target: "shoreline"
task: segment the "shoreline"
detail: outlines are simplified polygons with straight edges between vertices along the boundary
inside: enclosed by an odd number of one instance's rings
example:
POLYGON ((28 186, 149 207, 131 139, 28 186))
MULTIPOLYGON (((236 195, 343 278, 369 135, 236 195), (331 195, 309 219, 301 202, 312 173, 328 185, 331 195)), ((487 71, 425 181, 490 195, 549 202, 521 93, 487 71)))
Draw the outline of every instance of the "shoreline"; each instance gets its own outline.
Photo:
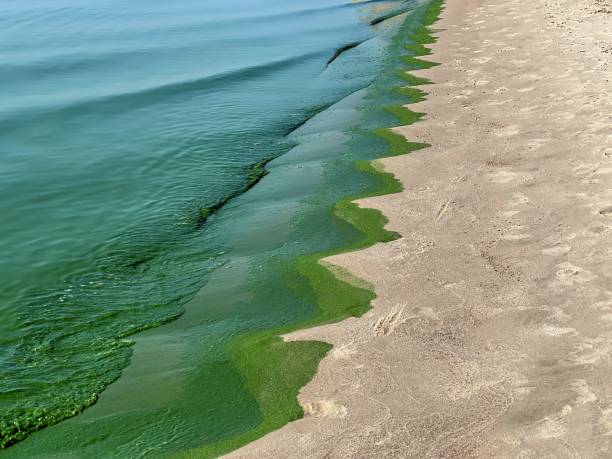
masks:
MULTIPOLYGON (((33 435, 10 448, 11 454, 33 455, 38 449, 48 454, 86 449, 88 456, 133 448, 145 438, 151 449, 166 450, 192 447, 250 427, 257 419, 257 407, 224 355, 223 342, 246 328, 273 328, 316 310, 315 305, 291 295, 277 275, 277 261, 337 245, 344 235, 327 214, 327 207, 349 188, 356 193, 365 182, 346 160, 340 169, 333 165, 343 134, 321 126, 325 138, 317 142, 325 156, 287 139, 317 113, 359 91, 375 77, 385 55, 376 53, 394 20, 372 29, 367 22, 398 2, 367 4, 326 1, 314 8, 270 2, 242 11, 238 19, 231 8, 195 5, 191 15, 173 16, 178 10, 162 3, 146 6, 160 27, 139 26, 139 7, 120 12, 130 25, 105 57, 113 59, 123 46, 165 45, 161 30, 172 23, 173 43, 211 56, 180 65, 185 53, 155 54, 150 62, 165 61, 163 68, 142 73, 162 92, 140 91, 138 78, 128 78, 129 94, 153 95, 139 99, 138 107, 126 107, 123 89, 101 85, 99 89, 110 96, 104 110, 81 115, 94 109, 85 84, 72 93, 64 81, 87 82, 88 65, 67 66, 50 61, 49 87, 55 86, 60 117, 20 118, 22 97, 6 107, 19 117, 5 143, 18 149, 30 141, 40 160, 21 170, 20 160, 14 163, 19 192, 8 193, 9 213, 18 208, 7 236, 24 232, 33 236, 9 243, 18 263, 10 269, 14 288, 7 289, 9 328, 16 340, 7 347, 7 410, 1 420, 1 447, 33 435), (57 180, 72 168, 50 169, 28 185, 48 156, 50 150, 68 165, 71 152, 90 166, 70 180, 57 180), (202 47, 194 26, 219 14, 228 16, 217 33, 203 38, 220 46, 202 47), (337 46, 359 39, 366 42, 324 70, 323 64, 337 46), (247 193, 269 167, 263 165, 271 156, 278 157, 269 168, 282 175, 264 180, 247 193), (42 215, 46 226, 28 225, 29 215, 42 215), (329 176, 338 177, 335 193, 327 199, 329 176), (35 194, 52 189, 48 207, 35 194), (321 200, 319 207, 304 201, 311 195, 321 200), (28 120, 39 126, 31 139, 28 120), (126 40, 131 33, 144 37, 146 41, 126 40), (63 126, 73 126, 72 135, 62 135, 63 126), (80 183, 88 191, 73 196, 80 183), (39 276, 28 275, 40 262, 39 276), (178 425, 186 426, 176 436, 172 433, 178 425), (211 381, 208 388, 194 380, 211 381)), ((15 7, 16 43, 28 36, 25 26, 20 36, 18 24, 27 24, 28 9, 15 7)), ((83 9, 78 13, 93 24, 104 24, 106 15, 83 9)), ((41 49, 40 57, 57 51, 54 39, 41 49)), ((45 105, 44 91, 30 100, 32 107, 45 105)), ((125 69, 118 60, 118 71, 141 75, 139 68, 125 69)), ((330 125, 333 130, 345 114, 337 112, 330 125)), ((74 54, 74 63, 88 63, 87 56, 74 54)), ((102 27, 103 33, 112 35, 112 27, 102 27)), ((61 41, 65 30, 53 34, 61 41)))
MULTIPOLYGON (((286 340, 287 335, 323 325, 361 316, 371 308, 371 303, 376 297, 370 285, 346 270, 326 262, 328 257, 365 248, 377 243, 394 241, 400 237, 398 233, 386 230, 387 219, 379 210, 359 207, 355 200, 395 193, 403 189, 401 183, 377 163, 380 159, 408 153, 427 147, 424 143, 410 142, 389 128, 375 128, 371 134, 387 142, 387 151, 375 160, 355 160, 354 168, 376 179, 379 183, 376 188, 360 195, 346 197, 337 202, 332 211, 336 218, 348 223, 360 232, 362 238, 351 245, 300 257, 290 268, 289 276, 308 280, 309 288, 317 296, 318 314, 306 321, 274 329, 250 332, 232 341, 227 349, 231 360, 244 377, 244 384, 255 397, 263 414, 263 422, 253 429, 220 442, 177 453, 175 457, 214 457, 234 450, 303 417, 305 408, 296 402, 300 390, 311 381, 321 360, 332 350, 332 346, 323 341, 286 340), (268 393, 270 387, 274 387, 274 393, 268 393)), ((433 41, 427 29, 437 18, 443 0, 432 0, 410 12, 414 17, 411 21, 403 20, 393 39, 393 45, 410 50, 412 55, 392 56, 403 60, 407 70, 416 67, 427 68, 435 64, 417 59, 428 52, 422 46, 433 41), (402 30, 416 27, 415 32, 401 38, 402 30)), ((392 69, 408 86, 390 88, 410 104, 422 99, 424 93, 413 86, 428 83, 392 69)), ((384 106, 387 112, 403 124, 417 122, 422 114, 413 112, 404 104, 384 106)), ((289 284, 297 285, 301 281, 287 280, 289 284)))
POLYGON ((446 2, 431 57, 442 66, 418 71, 416 78, 431 78, 427 98, 412 107, 427 114, 421 123, 392 131, 432 146, 414 153, 380 160, 386 172, 394 174, 406 188, 402 193, 358 200, 359 207, 380 210, 389 221, 385 229, 402 234, 403 238, 326 260, 375 286, 374 308, 360 318, 291 333, 288 340, 316 340, 331 343, 334 349, 323 359, 315 379, 301 390, 299 399, 307 416, 231 454, 227 457, 481 457, 604 456, 611 446, 612 400, 606 383, 612 375, 606 362, 612 343, 612 293, 606 288, 612 276, 607 254, 612 238, 612 227, 608 222, 612 199, 605 180, 612 172, 612 140, 609 135, 609 58, 606 44, 596 50, 583 23, 598 23, 600 36, 609 24, 595 11, 587 22, 585 8, 568 12, 542 1, 530 6, 515 0, 504 4, 475 0, 462 4, 446 2), (567 27, 570 12, 584 15, 567 27))
MULTIPOLYGON (((234 257, 222 271, 221 281, 211 282, 198 293, 193 305, 188 305, 186 314, 162 328, 149 330, 134 336, 134 355, 119 380, 104 391, 99 402, 77 417, 42 430, 30 439, 16 445, 6 452, 10 457, 35 456, 42 449, 47 454, 67 454, 80 449, 83 444, 91 456, 112 448, 137 446, 129 439, 130 435, 150 435, 150 431, 161 430, 157 423, 157 415, 161 407, 179 408, 171 415, 182 423, 190 423, 191 427, 179 441, 189 442, 192 434, 195 438, 186 448, 196 447, 200 433, 208 441, 218 433, 213 429, 200 431, 198 422, 206 423, 206 416, 198 416, 192 406, 216 409, 218 404, 205 402, 211 393, 218 396, 217 387, 229 387, 225 393, 234 406, 225 407, 236 422, 232 425, 241 427, 256 422, 256 407, 250 411, 242 410, 248 403, 239 398, 247 392, 241 387, 242 379, 230 375, 219 385, 221 377, 213 380, 209 374, 210 389, 202 389, 198 383, 185 377, 186 369, 190 369, 196 362, 206 369, 197 353, 209 341, 215 341, 216 335, 207 333, 206 322, 209 317, 205 311, 199 311, 197 306, 219 297, 220 292, 213 290, 221 284, 228 294, 224 298, 231 307, 240 283, 228 282, 227 275, 240 280, 248 268, 242 264, 234 252, 234 257), (117 429, 117 423, 131 424, 122 429, 120 435, 107 436, 99 443, 100 432, 111 432, 117 429), (185 410, 179 404, 181 399, 189 401, 185 410), (140 390, 143 385, 154 388, 144 393, 140 390), (181 396, 180 391, 187 393, 189 388, 190 398, 181 396), (71 438, 67 443, 60 439, 71 438), (196 335, 197 342, 191 342, 196 335)), ((386 142, 382 139, 367 142, 369 146, 375 145, 375 151, 366 151, 362 148, 347 152, 341 143, 342 137, 347 137, 343 129, 349 129, 362 116, 361 105, 374 105, 372 101, 364 103, 365 89, 353 93, 337 104, 343 106, 331 115, 306 123, 306 141, 269 164, 273 174, 248 193, 242 194, 221 213, 215 214, 206 209, 200 209, 201 225, 208 216, 215 216, 211 223, 220 224, 227 229, 238 214, 248 223, 257 225, 260 210, 270 210, 267 204, 271 194, 286 190, 292 199, 284 205, 293 209, 301 202, 300 197, 313 195, 313 189, 302 184, 305 193, 295 192, 296 183, 286 179, 294 174, 306 184, 318 185, 319 168, 325 168, 325 174, 339 177, 347 182, 337 181, 331 198, 300 210, 298 214, 319 217, 314 221, 323 221, 330 230, 321 239, 311 241, 304 238, 300 241, 309 246, 308 242, 314 242, 312 250, 321 250, 326 247, 351 243, 358 237, 354 226, 331 212, 330 208, 337 199, 344 195, 354 194, 381 181, 381 186, 394 186, 397 182, 389 176, 375 171, 365 160, 353 168, 353 158, 370 158, 380 151, 386 142), (318 142, 309 138, 312 133, 323 132, 327 135, 331 126, 332 138, 318 142), (245 216, 240 207, 247 207, 250 213, 245 216), (326 150, 332 148, 336 150, 331 158, 326 150), (305 165, 309 170, 299 170, 305 165), (334 237, 330 232, 339 232, 334 237)), ((323 295, 335 294, 338 283, 327 269, 318 265, 318 255, 308 255, 297 266, 291 265, 291 277, 299 289, 304 287, 305 277, 323 278, 318 281, 328 289, 323 295)), ((328 301, 328 318, 338 320, 338 314, 358 315, 365 309, 374 295, 360 283, 356 286, 341 282, 341 288, 347 291, 346 303, 339 305, 328 301)), ((319 359, 330 347, 323 343, 313 343, 307 357, 312 359, 312 367, 303 380, 292 382, 294 393, 287 397, 289 417, 283 423, 302 415, 302 411, 296 400, 297 390, 312 377, 319 359)), ((389 42, 398 23, 394 20, 389 22, 365 44, 366 48, 357 54, 363 58, 353 68, 371 64, 371 59, 363 59, 389 42)), ((227 359, 224 349, 209 349, 205 351, 211 355, 210 361, 220 375, 236 370, 227 359)), ((284 300, 283 309, 288 303, 297 306, 296 316, 304 312, 300 309, 315 308, 307 285, 305 299, 299 298, 294 302, 284 300)), ((367 223, 361 212, 346 198, 340 206, 345 216, 351 215, 361 223, 367 223)), ((267 289, 274 291, 282 285, 272 277, 273 269, 280 268, 275 265, 258 278, 271 279, 267 289)), ((384 114, 380 104, 375 104, 375 113, 369 123, 389 118, 391 114, 384 114)), ((150 450, 161 449, 166 445, 161 434, 150 440, 150 450)), ((375 223, 381 218, 379 212, 364 212, 376 215, 370 231, 378 231, 387 237, 380 224, 375 223)), ((298 360, 298 368, 287 372, 300 377, 304 372, 303 363, 298 360)), ((273 332, 285 320, 281 314, 279 319, 273 318, 273 332)), ((295 364, 294 352, 284 352, 289 364, 295 364)), ((296 137, 304 137, 304 130, 296 125, 292 130, 294 136, 296 127, 301 133, 296 137)), ((254 300, 256 305, 267 298, 276 299, 272 295, 254 300)), ((299 247, 288 251, 303 253, 308 249, 299 247)), ((313 225, 299 223, 297 227, 309 229, 313 225)), ((248 224, 245 229, 235 236, 247 235, 248 224)), ((172 418, 163 421, 164 425, 172 425, 172 418)), ((215 427, 221 430, 225 425, 220 421, 215 427)), ((387 62, 386 54, 380 54, 380 60, 387 62)), ((291 258, 285 250, 279 255, 291 258)), ((276 369, 265 374, 277 375, 276 369)), ((287 221, 285 227, 293 226, 293 222, 287 221)), ((277 365, 282 370, 292 366, 277 365)), ((256 323, 254 329, 266 326, 256 323)), ((225 413, 221 412, 214 420, 221 418, 225 413)), ((180 449, 169 447, 170 453, 180 449)), ((321 179, 320 183, 326 183, 329 179, 321 179)), ((248 234, 258 240, 259 235, 248 234)), ((250 293, 260 293, 255 288, 250 293)), ((221 335, 219 339, 231 339, 221 335)), ((244 252, 249 253, 250 246, 244 252)))

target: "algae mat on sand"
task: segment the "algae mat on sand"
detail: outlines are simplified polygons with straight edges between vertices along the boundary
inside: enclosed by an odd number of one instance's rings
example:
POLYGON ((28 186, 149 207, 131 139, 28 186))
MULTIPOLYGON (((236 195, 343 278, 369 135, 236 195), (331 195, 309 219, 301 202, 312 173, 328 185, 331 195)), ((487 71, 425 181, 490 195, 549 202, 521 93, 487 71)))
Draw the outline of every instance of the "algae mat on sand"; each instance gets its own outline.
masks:
MULTIPOLYGON (((335 254, 364 248, 378 242, 386 242, 396 239, 400 236, 383 228, 388 220, 377 210, 360 208, 351 201, 361 198, 400 192, 403 186, 393 176, 377 167, 376 162, 356 161, 355 167, 376 177, 379 186, 363 194, 340 200, 333 210, 336 216, 349 222, 357 228, 363 237, 350 246, 299 258, 291 267, 286 280, 297 289, 306 278, 309 287, 315 291, 319 310, 317 316, 297 324, 276 329, 244 334, 229 344, 229 352, 233 362, 244 378, 245 386, 255 398, 264 420, 254 429, 235 437, 183 453, 183 457, 215 457, 244 445, 303 416, 303 411, 297 400, 298 392, 315 374, 320 361, 332 347, 327 343, 312 341, 283 341, 281 335, 300 329, 360 316, 369 309, 375 294, 361 281, 322 264, 321 259, 335 254)), ((412 76, 406 71, 427 68, 437 64, 417 58, 430 53, 424 45, 435 42, 430 26, 437 20, 442 8, 442 0, 435 0, 410 12, 394 39, 394 58, 402 48, 410 54, 398 56, 405 66, 394 69, 394 74, 411 86, 429 84, 428 80, 412 76)), ((388 151, 379 157, 403 155, 428 145, 410 142, 390 129, 381 127, 371 131, 371 135, 376 135, 388 141, 388 151)), ((411 111, 402 104, 392 104, 385 107, 403 125, 417 122, 423 115, 411 111)), ((413 103, 423 99, 426 93, 414 88, 403 86, 389 86, 382 90, 404 97, 404 103, 413 103)), ((385 82, 395 82, 392 77, 385 82)))

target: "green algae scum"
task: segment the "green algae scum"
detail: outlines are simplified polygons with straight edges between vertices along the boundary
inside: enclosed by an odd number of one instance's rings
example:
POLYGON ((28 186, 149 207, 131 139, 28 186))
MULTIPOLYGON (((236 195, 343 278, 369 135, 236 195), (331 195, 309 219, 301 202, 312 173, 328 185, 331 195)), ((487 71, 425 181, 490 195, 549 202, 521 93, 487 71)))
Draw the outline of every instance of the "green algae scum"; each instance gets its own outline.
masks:
MULTIPOLYGON (((348 246, 299 258, 291 267, 289 276, 304 277, 315 292, 318 309, 316 316, 303 322, 273 330, 250 333, 240 336, 229 345, 229 354, 244 378, 247 389, 255 396, 264 419, 257 427, 243 434, 215 444, 190 451, 181 457, 215 457, 244 445, 303 416, 303 412, 297 401, 298 391, 314 376, 319 362, 332 347, 324 342, 285 342, 279 336, 300 329, 360 316, 369 309, 375 295, 363 282, 340 270, 320 263, 321 259, 335 254, 367 247, 379 242, 388 242, 398 238, 398 234, 384 229, 387 219, 377 210, 361 208, 351 202, 357 199, 400 192, 403 188, 400 182, 390 174, 377 167, 375 161, 356 160, 354 164, 356 169, 370 175, 378 181, 376 186, 361 194, 344 198, 335 205, 334 215, 352 224, 360 233, 361 237, 348 246)), ((394 74, 412 86, 428 84, 428 80, 409 75, 405 71, 428 68, 438 64, 416 57, 428 55, 429 51, 424 45, 435 42, 429 27, 437 20, 442 8, 442 0, 435 0, 411 12, 392 42, 391 56, 397 57, 403 45, 412 54, 399 56, 406 69, 394 74)), ((384 96, 378 92, 394 92, 404 97, 403 104, 415 103, 424 99, 426 93, 412 87, 394 86, 394 79, 381 74, 380 80, 371 87, 369 96, 371 101, 384 96)), ((388 128, 376 128, 370 132, 388 141, 388 149, 380 157, 407 154, 428 145, 408 141, 388 128)), ((413 112, 402 104, 391 104, 384 107, 403 125, 417 122, 425 114, 413 112)))
MULTIPOLYGON (((59 298, 67 305, 97 300, 119 281, 133 289, 129 307, 121 302, 127 290, 115 288, 99 314, 84 307, 53 322, 77 324, 74 314, 89 315, 88 325, 104 324, 104 335, 76 328, 67 337, 43 339, 42 359, 52 360, 63 380, 51 394, 41 390, 40 408, 13 404, 24 399, 16 388, 0 384, 0 408, 11 407, 13 418, 0 417, 0 445, 9 446, 0 457, 217 457, 303 416, 297 397, 299 390, 314 377, 319 363, 332 346, 321 342, 285 342, 281 336, 292 331, 363 315, 375 296, 368 284, 320 261, 323 257, 397 239, 400 235, 383 229, 388 220, 377 210, 359 208, 352 200, 402 191, 402 185, 374 160, 387 156, 406 154, 427 145, 407 141, 389 128, 415 122, 425 116, 403 107, 426 97, 417 86, 430 83, 405 72, 436 65, 421 59, 434 39, 429 31, 442 7, 442 0, 416 2, 363 2, 359 15, 368 30, 354 36, 342 36, 335 48, 321 53, 306 52, 295 68, 295 78, 321 79, 312 93, 328 87, 327 95, 298 116, 294 106, 277 117, 264 117, 278 128, 275 136, 241 130, 240 147, 250 152, 240 164, 235 157, 219 168, 240 176, 223 192, 200 199, 174 199, 165 217, 148 222, 161 231, 152 243, 134 227, 129 237, 112 237, 112 248, 92 273, 77 276, 79 289, 66 289, 59 298), (382 13, 367 10, 370 3, 385 7, 382 13), (119 324, 114 319, 128 314, 128 320, 119 324), (74 367, 61 366, 68 360, 74 367)), ((323 8, 320 14, 337 18, 353 18, 355 3, 323 8)), ((9 358, 41 350, 32 344, 43 334, 40 330, 9 358)), ((255 82, 248 90, 256 100, 271 89, 255 82)), ((45 369, 31 357, 18 370, 45 369)), ((27 324, 43 331, 42 319, 35 315, 27 324)), ((29 313, 40 311, 43 303, 31 303, 29 313)), ((181 136, 188 130, 182 119, 179 124, 181 136)), ((163 184, 153 183, 153 187, 171 193, 163 184)), ((232 97, 229 89, 222 89, 223 98, 232 97)), ((168 120, 179 115, 172 106, 168 120)), ((286 82, 287 94, 297 92, 286 82)), ((176 104, 187 103, 182 94, 176 104)), ((286 64, 273 63, 274 71, 286 64)))

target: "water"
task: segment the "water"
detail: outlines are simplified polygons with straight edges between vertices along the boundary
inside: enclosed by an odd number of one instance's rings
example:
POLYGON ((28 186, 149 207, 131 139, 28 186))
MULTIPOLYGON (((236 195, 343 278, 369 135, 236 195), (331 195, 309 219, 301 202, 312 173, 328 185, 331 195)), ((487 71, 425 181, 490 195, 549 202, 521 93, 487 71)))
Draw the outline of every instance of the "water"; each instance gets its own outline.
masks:
POLYGON ((132 1, 5 0, 0 6, 0 80, 4 102, 0 110, 0 277, 3 286, 0 295, 0 441, 7 444, 29 437, 6 452, 15 457, 129 457, 162 454, 214 442, 248 430, 262 420, 256 404, 225 354, 224 345, 240 331, 272 327, 310 317, 316 309, 314 298, 292 292, 283 279, 286 264, 299 255, 340 246, 360 238, 356 230, 329 212, 336 199, 373 187, 374 179, 351 168, 354 159, 375 157, 386 147, 369 133, 369 128, 394 124, 388 115, 363 110, 373 100, 371 84, 388 64, 387 46, 399 22, 391 20, 370 27, 371 20, 404 4, 396 1, 352 2, 325 0, 132 1), (246 194, 240 194, 260 177, 261 163, 271 159, 268 176, 246 194), (364 42, 325 66, 338 47, 364 42), (76 417, 28 436, 79 412, 99 399, 97 404, 76 417), (305 119, 340 100, 337 104, 294 131, 305 119), (181 317, 168 325, 132 335, 181 317), (211 212, 234 196, 218 213, 211 212))

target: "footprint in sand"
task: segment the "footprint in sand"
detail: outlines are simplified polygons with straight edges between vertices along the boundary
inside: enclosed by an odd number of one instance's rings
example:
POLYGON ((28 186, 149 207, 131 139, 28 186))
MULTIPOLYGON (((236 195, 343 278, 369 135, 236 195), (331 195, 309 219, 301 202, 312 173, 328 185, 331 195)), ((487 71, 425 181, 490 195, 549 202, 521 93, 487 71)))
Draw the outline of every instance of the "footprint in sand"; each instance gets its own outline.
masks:
POLYGON ((405 307, 405 305, 397 305, 391 308, 385 315, 381 317, 374 323, 372 328, 375 336, 388 336, 394 332, 398 325, 402 324, 404 321, 402 317, 405 307))
POLYGON ((612 174, 612 168, 610 167, 599 167, 595 172, 596 175, 607 175, 612 174))
POLYGON ((599 166, 599 163, 580 163, 572 169, 572 172, 576 175, 591 175, 596 172, 599 166))
POLYGON ((530 151, 533 151, 539 149, 544 145, 552 140, 551 138, 535 138, 530 140, 529 140, 527 144, 530 151))
POLYGON ((496 183, 508 183, 512 182, 516 179, 518 174, 514 172, 506 170, 498 170, 489 174, 492 181, 496 183))
POLYGON ((590 388, 585 379, 580 379, 571 384, 572 389, 576 392, 577 396, 576 403, 579 404, 584 404, 597 401, 598 399, 594 392, 590 388))
POLYGON ((496 132, 495 135, 497 137, 507 137, 514 136, 520 133, 520 131, 517 125, 511 125, 503 128, 496 132))
POLYGON ((612 352, 612 344, 611 336, 607 335, 603 335, 595 338, 589 338, 577 344, 574 348, 569 357, 569 362, 581 365, 592 365, 604 359, 608 360, 611 350, 612 352))
POLYGON ((521 212, 518 210, 503 210, 498 212, 499 215, 505 218, 510 218, 515 216, 521 212))
POLYGON ((352 343, 351 343, 337 347, 334 347, 330 355, 334 358, 342 360, 350 360, 351 356, 357 353, 357 351, 352 343))
POLYGON ((600 210, 599 209, 599 214, 606 217, 612 217, 612 206, 607 206, 600 210))
POLYGON ((338 419, 346 417, 347 413, 347 409, 345 406, 337 404, 330 400, 322 400, 314 402, 306 403, 303 405, 304 415, 307 416, 331 418, 336 418, 338 419))
POLYGON ((523 205, 529 203, 530 201, 527 195, 523 194, 525 193, 516 193, 513 195, 512 204, 515 205, 523 205))
POLYGON ((588 227, 588 228, 584 230, 584 233, 590 236, 600 236, 604 234, 609 232, 611 228, 610 226, 599 224, 595 224, 588 227))
POLYGON ((566 431, 562 421, 571 411, 571 407, 564 407, 562 411, 559 415, 552 417, 546 417, 538 422, 532 430, 530 428, 531 434, 534 438, 545 439, 553 439, 558 438, 564 435, 566 431))
POLYGON ((569 262, 565 262, 556 266, 559 268, 556 274, 557 279, 555 284, 559 285, 568 286, 585 283, 595 279, 597 276, 589 271, 574 265, 569 262))
POLYGON ((571 249, 571 246, 567 245, 554 245, 556 246, 549 247, 542 249, 542 253, 545 255, 554 256, 559 256, 567 254, 571 249))
POLYGON ((561 327, 554 325, 547 324, 541 327, 538 331, 539 335, 550 337, 558 337, 566 335, 576 335, 577 333, 576 329, 572 327, 561 327))

